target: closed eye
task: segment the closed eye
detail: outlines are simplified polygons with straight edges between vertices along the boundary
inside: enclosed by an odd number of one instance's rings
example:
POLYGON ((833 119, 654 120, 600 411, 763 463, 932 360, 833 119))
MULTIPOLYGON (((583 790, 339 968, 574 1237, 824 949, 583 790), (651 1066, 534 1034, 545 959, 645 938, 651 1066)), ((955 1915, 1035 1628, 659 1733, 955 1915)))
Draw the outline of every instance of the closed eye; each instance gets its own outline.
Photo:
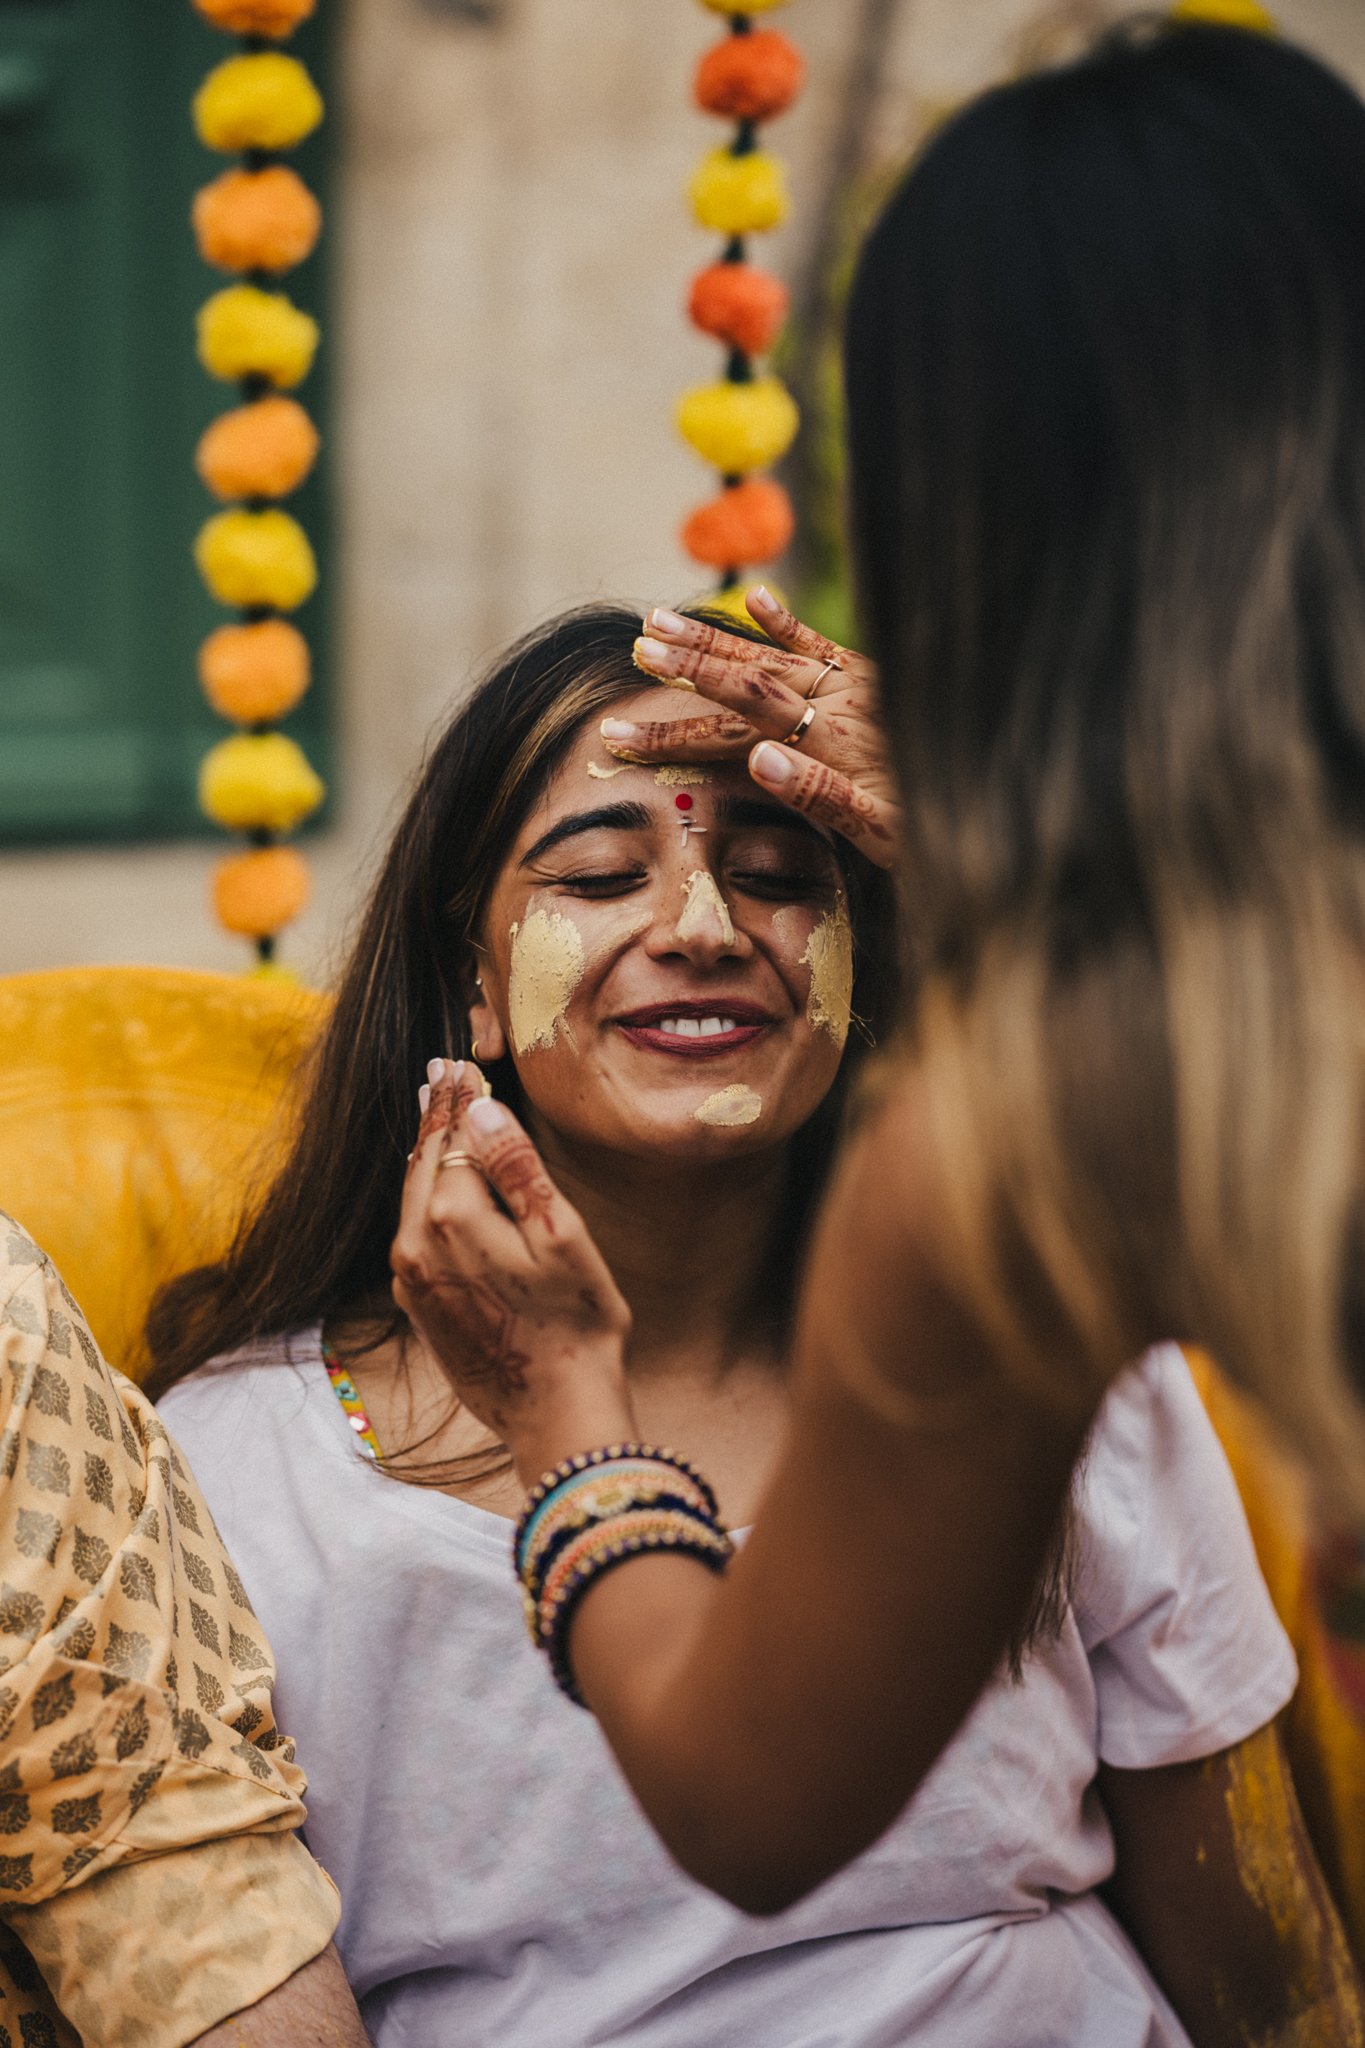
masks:
POLYGON ((832 897, 836 892, 836 885, 832 877, 807 871, 788 871, 773 869, 737 869, 731 871, 730 881, 746 893, 770 900, 805 901, 822 897, 832 897))
POLYGON ((638 868, 628 870, 600 871, 555 877, 554 887, 588 900, 603 900, 628 893, 643 884, 647 878, 645 869, 638 868))

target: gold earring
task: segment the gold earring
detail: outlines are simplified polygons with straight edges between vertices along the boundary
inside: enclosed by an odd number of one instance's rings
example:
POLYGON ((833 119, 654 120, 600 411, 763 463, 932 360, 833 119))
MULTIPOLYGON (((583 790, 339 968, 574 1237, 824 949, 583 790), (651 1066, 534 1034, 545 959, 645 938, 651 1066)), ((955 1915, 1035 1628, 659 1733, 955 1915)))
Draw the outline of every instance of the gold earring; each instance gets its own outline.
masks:
POLYGON ((481 1062, 482 1057, 478 1038, 474 1036, 471 1046, 471 1056, 476 1063, 481 1062))

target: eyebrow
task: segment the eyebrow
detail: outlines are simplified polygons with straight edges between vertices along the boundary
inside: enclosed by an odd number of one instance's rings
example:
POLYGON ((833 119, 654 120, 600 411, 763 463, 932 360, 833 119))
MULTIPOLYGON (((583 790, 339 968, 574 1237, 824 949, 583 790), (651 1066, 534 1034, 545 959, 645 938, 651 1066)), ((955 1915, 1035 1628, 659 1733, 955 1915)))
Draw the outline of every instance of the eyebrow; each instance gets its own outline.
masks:
MULTIPOLYGON (((574 837, 597 830, 637 831, 651 829, 658 815, 641 803, 623 801, 567 815, 544 833, 528 850, 519 864, 523 867, 533 865, 554 847, 574 837)), ((715 813, 718 821, 731 826, 794 830, 830 850, 834 844, 828 834, 803 815, 770 799, 740 794, 720 794, 715 801, 715 813)))
POLYGON ((826 847, 831 847, 833 842, 828 834, 803 814, 773 800, 745 794, 720 794, 715 801, 715 813, 720 822, 734 826, 785 829, 797 831, 826 847))
POLYGON ((520 865, 524 867, 533 864, 550 849, 569 838, 597 830, 638 831, 648 829, 653 824, 653 817, 649 809, 641 803, 623 801, 566 816, 549 829, 532 846, 522 858, 520 865))

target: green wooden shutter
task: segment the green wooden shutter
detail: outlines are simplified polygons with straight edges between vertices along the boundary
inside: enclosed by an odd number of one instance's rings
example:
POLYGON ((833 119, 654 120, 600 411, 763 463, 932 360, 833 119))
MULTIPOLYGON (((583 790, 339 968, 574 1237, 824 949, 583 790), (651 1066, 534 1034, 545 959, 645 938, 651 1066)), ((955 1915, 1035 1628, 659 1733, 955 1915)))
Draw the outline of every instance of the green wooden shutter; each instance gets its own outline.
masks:
MULTIPOLYGON (((194 788, 200 756, 226 730, 200 698, 194 670, 198 640, 225 616, 201 588, 188 549, 213 504, 192 470, 198 432, 236 393, 206 377, 194 354, 194 312, 224 278, 200 263, 187 220, 193 191, 224 165, 195 140, 187 106, 202 75, 236 48, 196 16, 188 0, 0 0, 0 844, 145 839, 214 832, 198 814, 194 788)), ((329 780, 327 607, 331 581, 324 463, 291 503, 320 551, 324 582, 297 619, 314 649, 315 685, 289 727, 329 780)), ((291 296, 323 320, 321 363, 299 392, 327 438, 324 249, 285 281, 291 296)), ((328 206, 332 121, 291 159, 328 206)), ((324 37, 337 0, 329 0, 290 45, 328 89, 324 37)))

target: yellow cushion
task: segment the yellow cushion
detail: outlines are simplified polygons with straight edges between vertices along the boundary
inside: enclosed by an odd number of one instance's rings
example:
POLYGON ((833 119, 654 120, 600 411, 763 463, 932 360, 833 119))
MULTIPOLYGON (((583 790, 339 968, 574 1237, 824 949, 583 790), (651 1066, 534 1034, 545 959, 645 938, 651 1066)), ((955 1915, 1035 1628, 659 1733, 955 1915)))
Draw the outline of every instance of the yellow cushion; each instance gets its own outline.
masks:
POLYGON ((56 1262, 110 1361, 136 1376, 145 1364, 139 1334, 150 1296, 162 1280, 222 1250, 246 1191, 270 1165, 285 1089, 327 1009, 324 998, 286 982, 176 970, 108 967, 61 970, 0 978, 0 1208, 16 1216, 56 1262))

